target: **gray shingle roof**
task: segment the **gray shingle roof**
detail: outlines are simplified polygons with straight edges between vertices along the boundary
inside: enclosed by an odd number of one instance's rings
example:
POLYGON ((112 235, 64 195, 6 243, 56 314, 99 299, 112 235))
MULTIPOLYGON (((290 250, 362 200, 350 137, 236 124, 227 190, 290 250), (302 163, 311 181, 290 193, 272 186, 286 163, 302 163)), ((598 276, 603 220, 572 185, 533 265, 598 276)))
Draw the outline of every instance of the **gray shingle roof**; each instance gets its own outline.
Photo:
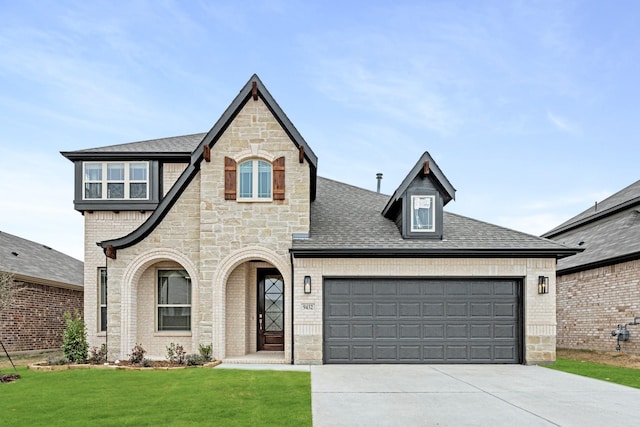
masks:
POLYGON ((83 286, 84 263, 76 259, 41 244, 18 237, 8 233, 0 231, 0 271, 13 273, 22 276, 56 282, 65 285, 83 286))
POLYGON ((308 239, 294 239, 293 246, 294 250, 349 249, 377 250, 382 249, 413 250, 429 252, 462 252, 471 250, 484 251, 533 251, 545 251, 567 255, 573 250, 566 246, 550 240, 512 230, 448 212, 444 212, 444 240, 414 239, 402 239, 400 231, 394 222, 384 217, 381 213, 390 196, 377 193, 335 181, 318 177, 317 199, 311 205, 310 235, 308 239))
POLYGON ((198 145, 207 133, 198 133, 196 134, 178 136, 149 140, 107 146, 62 153, 65 155, 98 154, 122 153, 191 153, 198 145))
POLYGON ((565 273, 619 262, 625 259, 640 259, 640 180, 606 199, 598 205, 597 212, 593 206, 583 212, 543 235, 561 243, 584 248, 584 252, 569 258, 558 261, 557 272, 565 273))
POLYGON ((568 220, 546 233, 542 236, 553 236, 564 229, 569 228, 573 225, 579 225, 579 223, 585 222, 594 217, 605 216, 613 210, 622 205, 629 204, 640 204, 640 180, 639 180, 609 197, 596 205, 592 206, 579 214, 568 220))

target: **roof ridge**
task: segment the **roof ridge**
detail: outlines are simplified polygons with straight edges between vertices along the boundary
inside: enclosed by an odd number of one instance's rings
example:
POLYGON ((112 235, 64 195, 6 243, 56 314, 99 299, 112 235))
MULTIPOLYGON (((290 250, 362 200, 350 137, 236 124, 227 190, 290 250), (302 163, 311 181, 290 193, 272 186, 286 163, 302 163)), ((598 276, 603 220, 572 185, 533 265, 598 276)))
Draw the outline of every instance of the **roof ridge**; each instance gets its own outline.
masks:
POLYGON ((378 193, 377 191, 371 190, 370 190, 366 188, 351 184, 340 181, 330 178, 319 176, 318 177, 319 179, 323 179, 327 181, 335 182, 335 183, 350 187, 358 190, 367 191, 367 192, 386 197, 390 197, 390 195, 385 193, 378 193))

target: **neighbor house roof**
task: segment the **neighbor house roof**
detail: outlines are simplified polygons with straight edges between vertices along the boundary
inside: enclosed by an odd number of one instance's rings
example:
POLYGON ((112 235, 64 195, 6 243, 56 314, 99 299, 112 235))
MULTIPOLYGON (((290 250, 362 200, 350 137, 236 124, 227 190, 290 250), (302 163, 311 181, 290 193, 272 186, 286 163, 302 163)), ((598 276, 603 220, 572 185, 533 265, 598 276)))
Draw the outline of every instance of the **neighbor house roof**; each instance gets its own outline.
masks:
POLYGON ((84 263, 74 258, 57 251, 45 245, 24 239, 5 232, 0 232, 0 271, 12 273, 20 280, 71 288, 82 288, 84 283, 83 278, 84 263))
POLYGON ((562 257, 575 254, 577 250, 550 240, 527 234, 448 212, 444 212, 443 231, 444 238, 440 240, 420 239, 403 239, 400 231, 394 221, 386 218, 381 213, 389 200, 389 196, 370 191, 335 181, 318 177, 317 199, 311 205, 310 233, 308 237, 294 239, 291 251, 296 257, 313 256, 389 256, 400 257, 404 256, 475 257, 562 257))
POLYGON ((567 274, 572 272, 594 268, 640 258, 640 181, 637 181, 590 208, 584 211, 545 234, 543 236, 565 244, 584 248, 583 252, 570 258, 559 261, 557 270, 559 274, 567 274))

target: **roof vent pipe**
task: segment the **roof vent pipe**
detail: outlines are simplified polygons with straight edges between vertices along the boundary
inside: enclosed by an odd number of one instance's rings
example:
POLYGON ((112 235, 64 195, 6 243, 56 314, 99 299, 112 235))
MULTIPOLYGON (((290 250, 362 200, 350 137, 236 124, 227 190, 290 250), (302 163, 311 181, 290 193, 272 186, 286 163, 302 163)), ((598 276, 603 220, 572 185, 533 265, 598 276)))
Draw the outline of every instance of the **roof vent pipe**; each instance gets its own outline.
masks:
POLYGON ((377 193, 380 193, 381 187, 381 182, 383 175, 382 173, 378 173, 376 174, 377 184, 377 193))

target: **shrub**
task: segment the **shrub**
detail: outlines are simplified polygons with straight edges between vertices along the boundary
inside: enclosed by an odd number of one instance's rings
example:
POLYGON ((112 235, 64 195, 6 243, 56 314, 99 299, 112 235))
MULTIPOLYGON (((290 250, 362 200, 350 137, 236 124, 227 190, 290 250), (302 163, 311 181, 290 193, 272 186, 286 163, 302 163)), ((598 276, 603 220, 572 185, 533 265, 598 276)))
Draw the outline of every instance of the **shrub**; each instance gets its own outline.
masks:
POLYGON ((68 312, 63 313, 66 325, 63 335, 63 353, 70 363, 86 363, 88 356, 88 347, 85 324, 77 310, 73 316, 68 312))
POLYGON ((141 364, 144 367, 152 367, 152 361, 146 358, 143 358, 141 364))
POLYGON ((89 348, 89 362, 97 364, 101 364, 107 362, 107 345, 103 343, 99 350, 96 346, 89 348))
POLYGON ((173 342, 168 346, 166 347, 167 353, 166 358, 170 363, 185 364, 185 359, 187 354, 182 345, 178 344, 174 344, 173 342))
POLYGON ((186 362, 187 366, 194 366, 203 365, 205 362, 204 358, 200 355, 192 354, 190 354, 186 356, 186 362))
POLYGON ((129 361, 134 364, 139 364, 143 362, 146 351, 142 346, 141 344, 136 344, 132 350, 129 356, 129 361))
POLYGON ((199 347, 199 353, 202 358, 204 362, 209 362, 213 361, 212 352, 212 346, 211 344, 207 345, 200 344, 199 347))

